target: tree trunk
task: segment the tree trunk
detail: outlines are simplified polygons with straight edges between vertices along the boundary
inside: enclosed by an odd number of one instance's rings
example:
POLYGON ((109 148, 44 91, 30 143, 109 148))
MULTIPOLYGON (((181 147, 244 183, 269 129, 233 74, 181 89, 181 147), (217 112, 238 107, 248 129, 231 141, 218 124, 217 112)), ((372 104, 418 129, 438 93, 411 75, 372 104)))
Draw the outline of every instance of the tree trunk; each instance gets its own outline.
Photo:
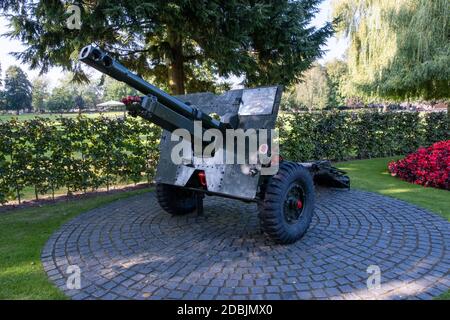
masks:
POLYGON ((183 54, 182 41, 181 36, 174 32, 169 29, 168 32, 168 41, 170 48, 170 52, 167 57, 168 69, 168 74, 169 86, 171 94, 180 95, 185 94, 185 88, 184 83, 185 79, 184 74, 184 59, 183 54))
POLYGON ((16 193, 19 205, 20 203, 21 205, 21 199, 20 190, 18 185, 16 182, 16 193))

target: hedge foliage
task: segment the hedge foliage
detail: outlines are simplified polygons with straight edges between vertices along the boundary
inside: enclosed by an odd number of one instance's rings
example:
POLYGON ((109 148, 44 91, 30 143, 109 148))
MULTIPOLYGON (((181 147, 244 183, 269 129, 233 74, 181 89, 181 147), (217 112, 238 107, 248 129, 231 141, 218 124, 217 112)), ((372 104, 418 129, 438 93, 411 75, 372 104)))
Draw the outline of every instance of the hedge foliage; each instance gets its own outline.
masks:
MULTIPOLYGON (((109 188, 113 185, 125 182, 138 182, 153 179, 159 154, 158 147, 161 130, 150 123, 129 117, 122 119, 100 117, 94 118, 81 117, 75 118, 61 118, 55 120, 41 118, 25 121, 14 119, 0 123, 0 204, 12 199, 20 200, 25 190, 32 188, 36 198, 43 194, 54 194, 63 187, 68 194, 80 191, 94 190, 100 187, 109 188)), ((323 159, 340 160, 355 158, 365 158, 407 154, 422 145, 427 146, 437 141, 449 139, 447 113, 433 113, 422 115, 415 113, 389 113, 367 112, 356 113, 342 112, 325 112, 323 113, 304 113, 281 115, 279 123, 281 144, 281 152, 284 158, 299 161, 323 159)))
POLYGON ((96 189, 102 186, 108 187, 123 182, 138 182, 144 179, 151 181, 154 175, 156 162, 158 158, 158 143, 161 132, 159 128, 146 122, 127 117, 126 120, 101 117, 95 118, 80 117, 76 118, 66 118, 62 117, 56 121, 43 118, 38 118, 27 121, 19 121, 15 119, 5 122, 0 122, 0 202, 4 203, 10 199, 20 200, 25 188, 33 187, 36 198, 40 195, 49 193, 54 196, 55 190, 65 188, 68 194, 79 191, 86 191, 96 189))
POLYGON ((281 152, 284 158, 299 161, 326 159, 337 161, 352 159, 362 159, 406 154, 414 151, 421 146, 428 146, 435 142, 448 139, 449 137, 447 113, 432 113, 422 114, 414 112, 398 112, 386 113, 365 111, 356 113, 346 112, 339 112, 305 113, 290 114, 279 117, 281 152))

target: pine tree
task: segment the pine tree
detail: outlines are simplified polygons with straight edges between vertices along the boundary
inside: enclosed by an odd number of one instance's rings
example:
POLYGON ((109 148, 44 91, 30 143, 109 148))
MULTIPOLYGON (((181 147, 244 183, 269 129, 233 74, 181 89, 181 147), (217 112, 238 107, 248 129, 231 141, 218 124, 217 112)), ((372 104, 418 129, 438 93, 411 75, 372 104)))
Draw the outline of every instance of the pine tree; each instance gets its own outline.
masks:
POLYGON ((301 72, 309 68, 312 62, 323 54, 320 47, 333 32, 330 23, 318 29, 310 26, 310 22, 318 10, 318 5, 323 0, 269 0, 261 1, 245 0, 175 1, 157 0, 149 1, 137 0, 121 1, 117 0, 103 1, 73 1, 81 10, 81 30, 68 29, 66 23, 70 13, 66 13, 67 6, 64 1, 47 1, 3 0, 2 6, 11 25, 10 37, 21 40, 27 49, 16 54, 19 59, 44 72, 51 66, 60 66, 65 70, 76 72, 77 80, 87 79, 77 62, 77 54, 84 45, 95 43, 118 56, 125 65, 145 77, 151 77, 159 85, 175 94, 180 94, 191 88, 207 87, 218 77, 246 75, 247 85, 273 84, 277 83, 287 85, 299 79, 301 72), (202 83, 196 85, 197 78, 194 71, 202 68, 210 70, 215 77, 201 77, 202 83))
POLYGON ((5 109, 10 110, 15 110, 18 115, 21 110, 31 110, 32 100, 32 86, 25 73, 17 66, 11 66, 5 71, 4 87, 4 91, 5 109))

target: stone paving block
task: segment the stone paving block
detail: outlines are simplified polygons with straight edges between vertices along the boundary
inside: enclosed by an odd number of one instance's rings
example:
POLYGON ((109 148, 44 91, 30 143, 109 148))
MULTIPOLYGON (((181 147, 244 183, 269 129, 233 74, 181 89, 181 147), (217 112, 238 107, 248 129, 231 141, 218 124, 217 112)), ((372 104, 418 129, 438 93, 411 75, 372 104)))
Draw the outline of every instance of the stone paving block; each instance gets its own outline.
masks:
POLYGON ((160 210, 153 193, 121 200, 83 214, 69 222, 51 236, 41 254, 42 264, 52 282, 74 299, 304 299, 429 299, 448 290, 450 283, 448 272, 450 265, 450 223, 431 213, 398 200, 367 192, 324 189, 319 188, 315 213, 309 231, 300 241, 288 246, 275 245, 260 232, 256 205, 212 197, 206 199, 203 218, 193 215, 173 217, 160 210), (73 262, 82 269, 82 289, 71 292, 66 289, 66 267, 73 262), (368 265, 378 265, 381 269, 382 290, 377 292, 366 290, 367 272, 368 265))

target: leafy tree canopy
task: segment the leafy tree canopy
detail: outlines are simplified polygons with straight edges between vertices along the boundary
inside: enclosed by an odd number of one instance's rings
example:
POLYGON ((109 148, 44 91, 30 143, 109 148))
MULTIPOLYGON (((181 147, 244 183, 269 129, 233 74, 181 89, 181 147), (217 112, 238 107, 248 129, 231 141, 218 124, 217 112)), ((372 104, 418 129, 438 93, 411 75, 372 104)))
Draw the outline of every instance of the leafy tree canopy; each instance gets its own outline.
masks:
POLYGON ((120 101, 124 97, 132 95, 138 95, 138 92, 124 83, 120 82, 108 77, 105 77, 101 80, 104 81, 102 85, 103 89, 103 99, 101 100, 108 101, 112 100, 116 101, 120 101))
POLYGON ((301 72, 309 68, 312 62, 322 54, 320 47, 332 33, 331 23, 319 28, 311 27, 310 22, 318 10, 319 0, 219 0, 201 1, 179 0, 175 1, 159 0, 145 1, 141 0, 73 1, 81 10, 81 30, 68 30, 67 25, 66 1, 44 1, 4 0, 1 7, 12 28, 8 35, 23 42, 26 48, 23 52, 15 53, 17 57, 44 72, 51 66, 57 65, 74 72, 79 80, 87 79, 77 62, 77 55, 84 45, 95 43, 113 53, 128 67, 145 77, 152 77, 157 84, 170 89, 172 93, 178 94, 193 90, 211 87, 217 77, 225 77, 231 75, 246 75, 247 85, 278 84, 288 85, 298 80, 301 72), (196 70, 208 69, 214 76, 198 77, 196 70))
POLYGON ((84 83, 80 84, 72 82, 73 74, 68 74, 57 87, 53 88, 49 96, 45 105, 45 109, 55 112, 67 111, 73 109, 78 109, 95 108, 97 104, 101 102, 100 98, 102 94, 98 87, 95 83, 89 84, 84 83))
POLYGON ((334 15, 340 18, 337 30, 350 38, 350 47, 348 52, 349 76, 351 82, 350 95, 359 94, 397 100, 412 98, 427 99, 450 98, 450 43, 449 39, 450 31, 450 2, 446 0, 342 0, 334 2, 334 15))
POLYGON ((47 100, 48 100, 49 94, 49 87, 48 80, 44 77, 36 77, 32 82, 32 105, 34 110, 38 111, 42 111, 45 109, 47 100))
POLYGON ((306 71, 303 76, 302 82, 295 85, 291 88, 291 91, 288 96, 288 101, 291 108, 289 109, 295 109, 304 106, 310 111, 314 109, 322 109, 326 107, 329 101, 330 91, 327 75, 325 67, 319 64, 314 64, 313 67, 306 71))
POLYGON ((335 59, 326 63, 325 66, 328 81, 329 91, 328 105, 334 107, 345 105, 346 99, 345 89, 347 85, 348 81, 348 69, 347 64, 344 60, 335 59))
POLYGON ((77 94, 72 88, 64 86, 58 86, 53 89, 46 104, 46 109, 53 112, 60 112, 67 111, 75 107, 75 99, 77 94))

